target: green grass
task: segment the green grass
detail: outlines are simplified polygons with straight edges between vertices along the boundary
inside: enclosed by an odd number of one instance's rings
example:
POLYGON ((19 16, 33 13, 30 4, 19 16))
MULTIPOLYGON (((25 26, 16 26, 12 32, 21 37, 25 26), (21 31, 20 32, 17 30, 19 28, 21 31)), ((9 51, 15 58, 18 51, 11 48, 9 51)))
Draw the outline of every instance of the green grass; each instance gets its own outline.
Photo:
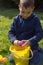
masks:
MULTIPOLYGON (((1 53, 4 57, 5 56, 9 58, 10 52, 9 50, 10 44, 8 37, 8 32, 12 21, 13 17, 17 15, 19 12, 17 9, 6 9, 2 8, 1 10, 0 8, 0 55, 1 53)), ((38 13, 40 12, 36 13, 38 16, 41 22, 42 28, 43 26, 43 13, 38 13)), ((7 62, 5 63, 0 64, 1 65, 13 65, 11 63, 7 62)), ((42 39, 39 43, 39 44, 43 46, 43 41, 42 39)))

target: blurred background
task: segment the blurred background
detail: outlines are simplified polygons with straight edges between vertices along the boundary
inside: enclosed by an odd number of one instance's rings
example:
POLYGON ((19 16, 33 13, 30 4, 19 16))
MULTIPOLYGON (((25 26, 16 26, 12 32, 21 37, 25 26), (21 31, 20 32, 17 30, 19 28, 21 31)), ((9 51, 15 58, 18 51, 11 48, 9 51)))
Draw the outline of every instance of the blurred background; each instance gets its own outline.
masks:
MULTIPOLYGON (((0 0, 0 7, 11 8, 17 8, 18 6, 19 0, 0 0)), ((43 0, 35 0, 35 9, 37 10, 41 10, 42 12, 43 8, 43 0)))

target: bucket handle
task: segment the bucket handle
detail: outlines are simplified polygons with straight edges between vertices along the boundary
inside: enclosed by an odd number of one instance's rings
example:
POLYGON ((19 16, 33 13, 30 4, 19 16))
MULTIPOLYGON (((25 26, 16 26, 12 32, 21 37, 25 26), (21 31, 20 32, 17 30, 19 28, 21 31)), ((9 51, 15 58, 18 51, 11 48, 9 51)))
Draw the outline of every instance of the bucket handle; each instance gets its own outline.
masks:
MULTIPOLYGON (((21 56, 20 56, 14 52, 14 56, 15 55, 21 59, 24 60, 29 60, 33 58, 33 52, 30 48, 31 56, 30 58, 25 58, 21 56)), ((13 51, 12 50, 12 52, 13 52, 13 51)))

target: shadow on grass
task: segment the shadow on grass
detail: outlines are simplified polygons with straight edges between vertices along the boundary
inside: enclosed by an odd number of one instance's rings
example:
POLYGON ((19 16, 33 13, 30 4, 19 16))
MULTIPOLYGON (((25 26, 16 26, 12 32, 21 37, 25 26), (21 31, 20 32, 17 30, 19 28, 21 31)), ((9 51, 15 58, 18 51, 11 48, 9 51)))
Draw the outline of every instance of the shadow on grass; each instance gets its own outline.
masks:
POLYGON ((43 12, 36 12, 36 13, 40 20, 43 20, 43 12))
POLYGON ((4 16, 10 18, 11 19, 19 13, 19 10, 17 9, 10 9, 0 8, 0 16, 4 16))

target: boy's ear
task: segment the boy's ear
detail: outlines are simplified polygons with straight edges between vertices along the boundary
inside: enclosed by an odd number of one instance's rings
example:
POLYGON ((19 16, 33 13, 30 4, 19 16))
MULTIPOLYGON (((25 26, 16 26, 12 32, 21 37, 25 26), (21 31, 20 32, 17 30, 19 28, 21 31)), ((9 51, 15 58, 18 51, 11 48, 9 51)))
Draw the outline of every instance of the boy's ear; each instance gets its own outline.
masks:
POLYGON ((18 6, 19 8, 19 5, 18 6))
POLYGON ((20 4, 18 6, 20 9, 20 4))
POLYGON ((35 8, 35 6, 33 6, 33 11, 35 8))
POLYGON ((20 11, 20 9, 21 7, 19 3, 18 7, 20 11))
POLYGON ((34 7, 31 9, 34 10, 36 8, 34 7))
POLYGON ((35 9, 35 6, 32 8, 35 9))

